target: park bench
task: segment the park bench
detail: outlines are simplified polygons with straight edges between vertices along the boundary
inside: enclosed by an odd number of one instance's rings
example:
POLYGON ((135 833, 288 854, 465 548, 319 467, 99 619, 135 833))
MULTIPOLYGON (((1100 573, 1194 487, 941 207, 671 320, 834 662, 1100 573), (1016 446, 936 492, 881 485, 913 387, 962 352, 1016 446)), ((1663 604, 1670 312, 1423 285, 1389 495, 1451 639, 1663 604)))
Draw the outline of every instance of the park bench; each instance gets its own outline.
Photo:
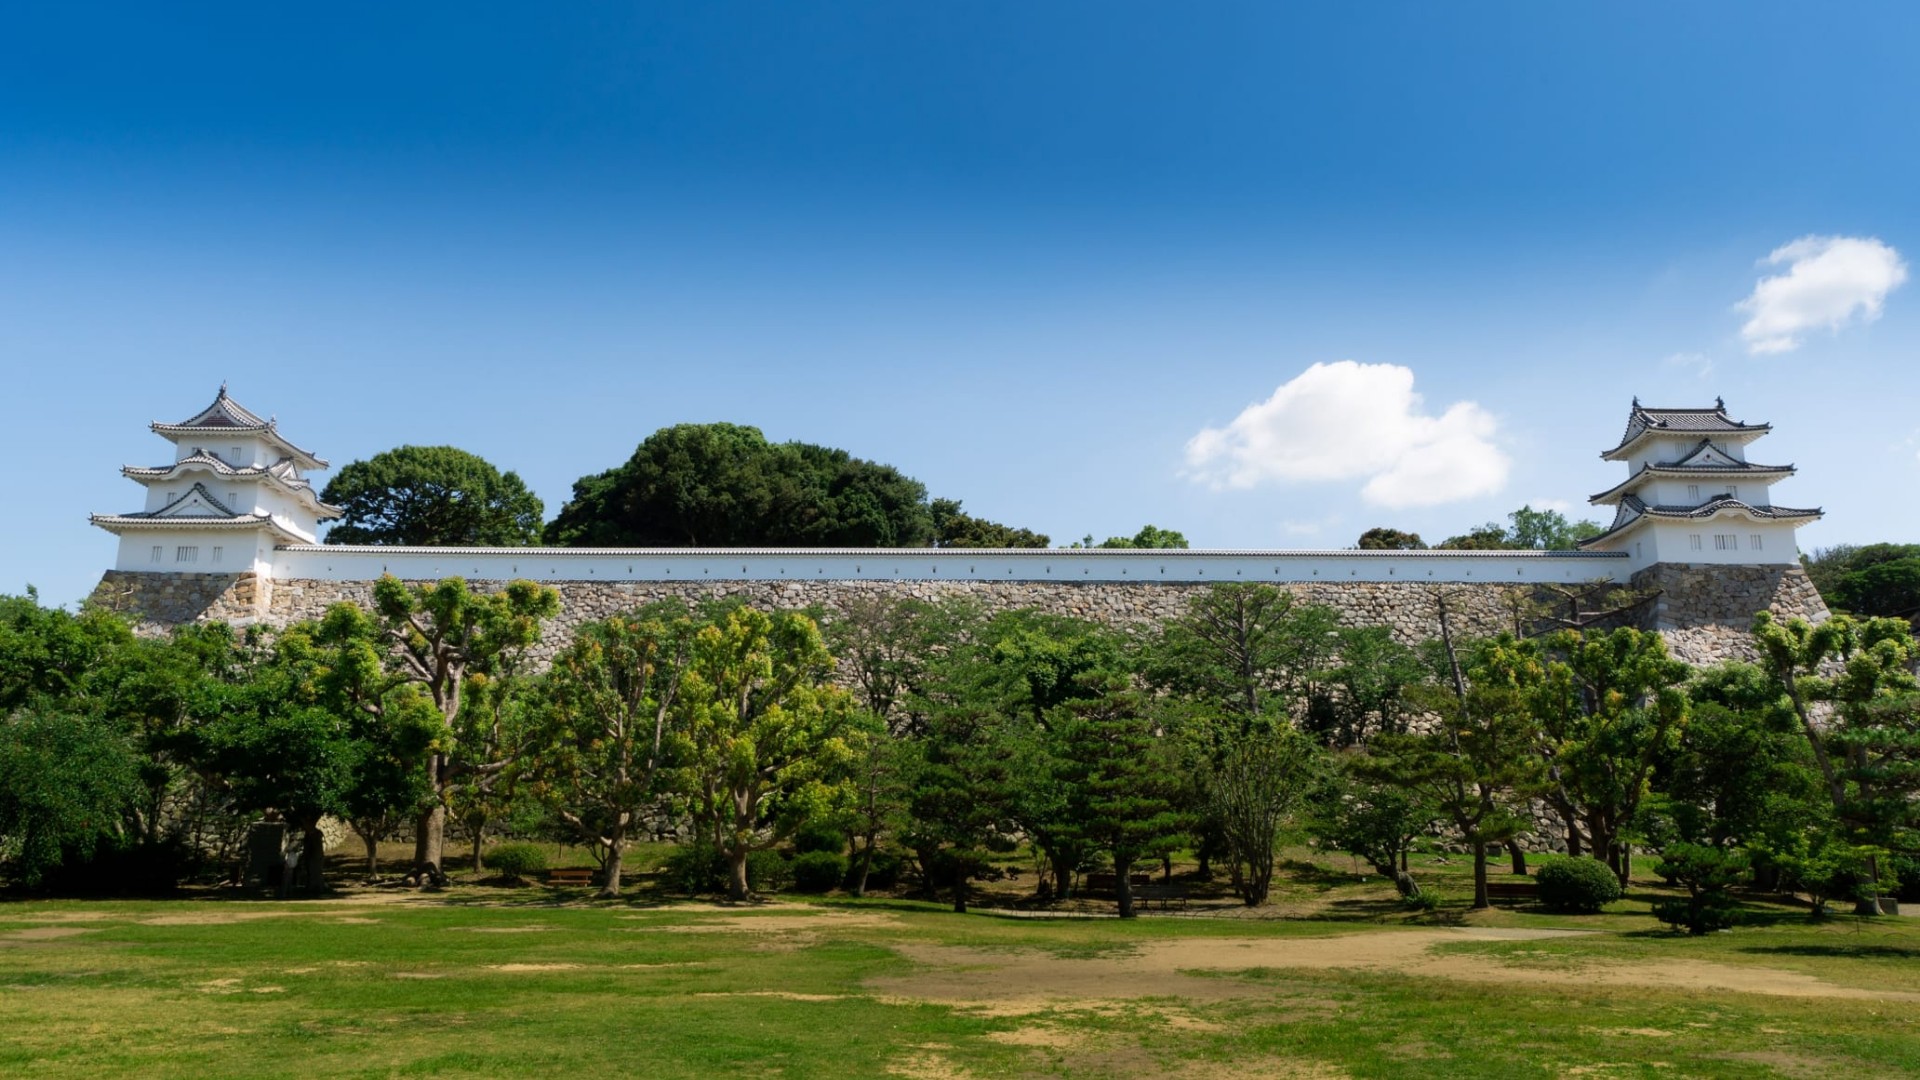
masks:
MULTIPOLYGON (((1086 874, 1083 889, 1088 892, 1112 892, 1117 888, 1118 880, 1116 874, 1108 872, 1086 874)), ((1151 874, 1130 874, 1129 878, 1130 884, 1137 888, 1151 883, 1151 874)))
POLYGON ((1503 900, 1533 900, 1539 898, 1538 884, 1532 880, 1512 881, 1497 881, 1489 880, 1487 886, 1488 902, 1503 900))
POLYGON ((1138 886, 1135 891, 1135 897, 1143 907, 1150 907, 1157 902, 1163 912, 1176 903, 1184 910, 1188 905, 1190 894, 1189 888, 1185 884, 1159 883, 1138 886))
POLYGON ((591 886, 595 870, 589 867, 563 867, 550 869, 546 873, 546 883, 550 886, 591 886))

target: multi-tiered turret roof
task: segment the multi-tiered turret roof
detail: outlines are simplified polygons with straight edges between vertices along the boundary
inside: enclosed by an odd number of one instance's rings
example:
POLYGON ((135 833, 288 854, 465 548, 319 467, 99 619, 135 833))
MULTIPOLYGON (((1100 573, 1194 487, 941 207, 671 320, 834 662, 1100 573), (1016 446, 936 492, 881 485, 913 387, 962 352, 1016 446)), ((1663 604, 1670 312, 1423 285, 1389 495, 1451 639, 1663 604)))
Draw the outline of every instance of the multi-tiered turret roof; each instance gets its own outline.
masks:
MULTIPOLYGON (((134 547, 172 535, 195 543, 153 544, 147 562, 189 561, 202 566, 198 538, 237 533, 260 533, 268 543, 314 543, 320 521, 340 517, 341 511, 322 502, 301 470, 326 467, 327 462, 282 436, 273 418, 264 419, 232 400, 224 383, 212 403, 189 419, 176 423, 153 422, 150 429, 176 445, 175 461, 161 466, 123 466, 122 474, 148 489, 147 508, 129 513, 92 515, 92 523, 123 538, 121 566, 126 569, 134 547)), ((208 559, 225 551, 225 544, 210 548, 208 559)), ((222 557, 222 569, 233 566, 222 557)))
POLYGON ((1591 504, 1615 506, 1615 517, 1607 532, 1581 543, 1586 549, 1634 551, 1641 561, 1722 561, 1768 563, 1793 561, 1792 528, 1823 516, 1819 508, 1788 508, 1772 504, 1769 486, 1796 474, 1794 465, 1766 465, 1745 460, 1745 446, 1771 432, 1770 423, 1748 424, 1730 418, 1721 399, 1711 408, 1647 408, 1635 398, 1621 442, 1600 457, 1629 464, 1629 477, 1617 485, 1590 497, 1591 504), (1643 536, 1642 531, 1663 522, 1683 526, 1643 536), (1645 544, 1653 540, 1656 552, 1649 556, 1645 544))

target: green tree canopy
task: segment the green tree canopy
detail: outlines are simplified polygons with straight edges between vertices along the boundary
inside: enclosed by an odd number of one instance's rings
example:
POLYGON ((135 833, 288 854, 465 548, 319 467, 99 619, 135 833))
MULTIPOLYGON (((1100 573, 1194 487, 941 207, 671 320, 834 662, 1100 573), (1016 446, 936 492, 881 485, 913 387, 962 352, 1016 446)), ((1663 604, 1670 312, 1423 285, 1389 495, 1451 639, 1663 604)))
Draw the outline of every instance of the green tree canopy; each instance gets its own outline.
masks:
POLYGON ((539 542, 544 506, 515 472, 502 472, 479 456, 453 447, 408 445, 345 465, 324 489, 322 500, 342 508, 346 513, 326 534, 328 544, 349 544, 520 546, 539 542))
POLYGON ((1045 548, 1051 543, 1049 536, 1024 529, 1010 527, 966 514, 959 500, 935 499, 930 504, 935 546, 951 548, 1045 548))
POLYGON ((1096 545, 1088 542, 1080 546, 1096 547, 1104 549, 1185 549, 1190 546, 1183 534, 1174 530, 1160 528, 1148 523, 1131 537, 1109 537, 1096 545))
POLYGON ((1841 545, 1824 549, 1803 560, 1810 577, 1832 607, 1857 616, 1901 617, 1920 625, 1920 545, 1880 543, 1859 546, 1841 545))
POLYGON ((1433 546, 1442 549, 1465 550, 1571 550, 1580 541, 1600 534, 1605 529, 1597 523, 1590 521, 1572 522, 1558 511, 1549 509, 1537 510, 1528 505, 1508 514, 1509 525, 1503 526, 1496 522, 1489 522, 1466 533, 1449 538, 1433 546))
POLYGON ((573 546, 805 546, 894 547, 927 545, 934 539, 934 524, 924 485, 889 466, 853 457, 845 451, 799 442, 770 444, 758 428, 725 423, 679 425, 659 430, 642 442, 625 465, 575 482, 573 496, 546 530, 548 542, 573 546))
POLYGON ((1361 550, 1424 550, 1428 546, 1417 533, 1409 532, 1387 527, 1375 527, 1369 529, 1358 538, 1357 545, 1361 550))

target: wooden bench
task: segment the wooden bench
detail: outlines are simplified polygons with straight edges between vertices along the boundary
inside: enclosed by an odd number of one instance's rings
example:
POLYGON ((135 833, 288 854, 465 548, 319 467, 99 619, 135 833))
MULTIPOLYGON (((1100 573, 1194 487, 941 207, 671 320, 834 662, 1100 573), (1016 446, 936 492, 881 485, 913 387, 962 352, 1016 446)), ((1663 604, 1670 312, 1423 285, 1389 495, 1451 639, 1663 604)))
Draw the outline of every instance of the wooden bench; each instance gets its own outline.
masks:
MULTIPOLYGON (((1112 892, 1117 888, 1118 880, 1116 874, 1108 872, 1086 874, 1082 888, 1088 892, 1112 892)), ((1151 874, 1129 874, 1129 883, 1136 888, 1148 885, 1151 881, 1151 874)))
POLYGON ((592 886, 595 872, 591 867, 565 867, 546 870, 546 883, 550 886, 592 886))
POLYGON ((1183 884, 1162 883, 1158 884, 1148 884, 1136 887, 1134 895, 1143 907, 1150 907, 1157 902, 1162 910, 1168 910, 1172 904, 1176 903, 1184 910, 1188 905, 1190 894, 1189 887, 1183 884))
POLYGON ((1512 881, 1500 881, 1488 880, 1487 885, 1488 902, 1503 900, 1534 900, 1539 898, 1538 884, 1532 880, 1512 881))

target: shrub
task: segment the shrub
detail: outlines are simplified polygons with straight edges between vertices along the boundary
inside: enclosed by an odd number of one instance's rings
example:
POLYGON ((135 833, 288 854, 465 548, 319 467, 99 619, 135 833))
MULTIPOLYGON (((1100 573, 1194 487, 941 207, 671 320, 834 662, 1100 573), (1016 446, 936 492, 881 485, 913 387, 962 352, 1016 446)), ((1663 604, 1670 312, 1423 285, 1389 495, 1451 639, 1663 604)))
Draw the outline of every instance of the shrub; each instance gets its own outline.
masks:
POLYGON ((790 864, 794 887, 798 891, 808 893, 824 893, 840 886, 847 874, 847 860, 839 854, 829 851, 814 850, 797 855, 790 864))
POLYGON ((509 880, 518 880, 527 875, 547 870, 548 864, 545 852, 537 846, 529 843, 508 843, 495 846, 484 853, 484 864, 509 880))
MULTIPOLYGON (((906 866, 906 860, 900 853, 882 848, 873 851, 866 884, 868 891, 889 891, 896 887, 906 866)), ((857 858, 849 860, 850 874, 857 870, 858 862, 857 858)))
POLYGON ((788 861, 778 851, 762 850, 749 853, 747 860, 748 887, 755 892, 777 892, 788 887, 793 880, 788 861))
POLYGON ((1541 902, 1554 911, 1578 914, 1594 914, 1600 912, 1605 905, 1619 899, 1622 894, 1616 875, 1605 863, 1590 857, 1558 858, 1543 862, 1535 874, 1541 902))
POLYGON ((1746 850, 1724 849, 1678 842, 1667 847, 1655 869, 1662 877, 1678 882, 1688 890, 1688 898, 1661 902, 1654 906, 1653 914, 1663 922, 1697 935, 1728 928, 1735 922, 1735 905, 1730 893, 1731 888, 1745 880, 1750 870, 1750 859, 1746 850))
POLYGON ((815 821, 809 822, 796 831, 793 838, 793 848, 796 854, 804 854, 814 852, 843 853, 846 848, 846 837, 843 831, 829 824, 815 821))
POLYGON ((723 854, 709 842, 697 841, 676 848, 667 858, 662 870, 661 883, 669 891, 691 895, 724 891, 727 883, 727 867, 723 854))

